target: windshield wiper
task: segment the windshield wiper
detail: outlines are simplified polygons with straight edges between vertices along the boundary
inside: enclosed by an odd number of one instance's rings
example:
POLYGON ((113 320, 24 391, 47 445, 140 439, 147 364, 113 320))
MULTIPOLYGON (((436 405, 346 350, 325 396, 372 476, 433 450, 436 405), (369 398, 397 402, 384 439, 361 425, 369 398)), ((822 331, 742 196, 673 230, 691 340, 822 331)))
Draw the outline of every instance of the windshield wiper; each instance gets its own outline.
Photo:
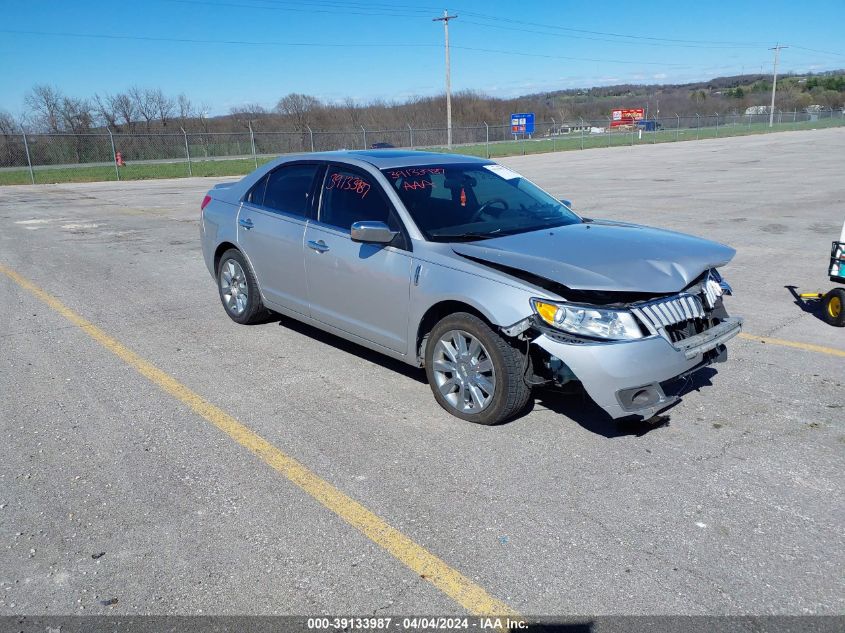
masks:
POLYGON ((450 240, 463 239, 469 240, 488 239, 501 236, 498 233, 502 230, 500 229, 495 229, 494 231, 486 232, 465 232, 450 234, 451 233, 440 234, 436 234, 432 236, 438 239, 450 240))

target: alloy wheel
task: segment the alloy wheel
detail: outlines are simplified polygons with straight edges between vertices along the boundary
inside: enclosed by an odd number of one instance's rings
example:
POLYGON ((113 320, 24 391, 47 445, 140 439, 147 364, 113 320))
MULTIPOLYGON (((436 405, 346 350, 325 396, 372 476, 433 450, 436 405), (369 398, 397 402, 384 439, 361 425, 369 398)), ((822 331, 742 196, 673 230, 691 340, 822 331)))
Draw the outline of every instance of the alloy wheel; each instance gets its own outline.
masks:
POLYGON ((244 271, 240 264, 233 259, 228 259, 222 265, 219 279, 221 294, 226 308, 234 315, 239 316, 244 313, 247 307, 249 296, 247 279, 244 271))
POLYGON ((433 373, 437 387, 444 398, 452 407, 465 414, 475 414, 486 408, 492 402, 496 388, 496 377, 492 359, 483 344, 474 336, 462 330, 451 330, 446 332, 436 341, 433 353, 433 373))

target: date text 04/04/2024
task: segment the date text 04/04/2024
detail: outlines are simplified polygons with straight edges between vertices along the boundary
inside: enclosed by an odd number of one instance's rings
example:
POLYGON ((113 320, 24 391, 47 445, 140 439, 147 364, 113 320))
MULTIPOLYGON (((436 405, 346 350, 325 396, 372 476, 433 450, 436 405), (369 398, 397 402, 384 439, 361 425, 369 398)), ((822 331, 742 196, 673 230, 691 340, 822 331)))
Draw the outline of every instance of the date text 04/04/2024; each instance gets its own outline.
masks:
POLYGON ((527 622, 510 618, 488 617, 469 618, 465 617, 422 617, 416 616, 403 618, 383 617, 326 617, 308 618, 306 625, 308 630, 387 630, 391 629, 412 630, 516 630, 529 628, 527 622))

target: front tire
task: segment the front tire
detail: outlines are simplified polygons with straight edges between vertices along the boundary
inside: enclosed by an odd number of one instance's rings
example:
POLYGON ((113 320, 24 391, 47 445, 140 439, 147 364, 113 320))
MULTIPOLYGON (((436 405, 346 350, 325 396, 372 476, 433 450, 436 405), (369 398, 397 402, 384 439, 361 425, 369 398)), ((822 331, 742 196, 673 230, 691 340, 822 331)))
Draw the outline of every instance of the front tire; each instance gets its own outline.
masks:
POLYGON ((425 353, 425 369, 432 392, 438 403, 452 415, 477 424, 494 425, 509 419, 523 409, 531 395, 531 389, 524 379, 526 355, 492 329, 481 319, 470 313, 456 313, 444 318, 435 325, 428 338, 425 353))
POLYGON ((845 289, 837 288, 828 292, 822 299, 822 314, 823 318, 828 324, 839 327, 845 327, 845 289))
POLYGON ((263 313, 264 309, 255 277, 248 263, 242 253, 235 249, 228 249, 221 257, 217 272, 217 282, 220 299, 227 314, 234 322, 241 324, 252 324, 257 322, 263 313))

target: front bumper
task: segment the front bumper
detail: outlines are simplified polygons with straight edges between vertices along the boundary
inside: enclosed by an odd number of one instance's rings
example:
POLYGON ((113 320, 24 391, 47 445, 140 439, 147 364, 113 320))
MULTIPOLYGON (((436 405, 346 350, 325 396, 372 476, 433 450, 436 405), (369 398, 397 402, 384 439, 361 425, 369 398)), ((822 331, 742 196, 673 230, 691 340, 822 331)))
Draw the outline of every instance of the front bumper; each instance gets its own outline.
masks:
POLYGON ((614 419, 634 415, 648 418, 673 404, 678 398, 664 393, 661 383, 688 373, 707 364, 708 353, 719 348, 741 331, 742 321, 741 317, 730 317, 705 332, 673 344, 659 335, 630 341, 580 342, 550 333, 543 333, 532 342, 564 362, 581 382, 592 399, 614 419))

